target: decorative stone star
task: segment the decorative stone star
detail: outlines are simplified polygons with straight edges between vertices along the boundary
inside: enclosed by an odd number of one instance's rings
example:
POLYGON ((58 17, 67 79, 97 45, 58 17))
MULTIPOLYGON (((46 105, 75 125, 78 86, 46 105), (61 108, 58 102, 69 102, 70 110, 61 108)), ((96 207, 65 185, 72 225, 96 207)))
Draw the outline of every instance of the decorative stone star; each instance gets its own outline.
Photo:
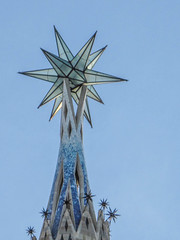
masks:
POLYGON ((63 205, 67 205, 65 206, 68 207, 71 205, 71 199, 67 197, 65 198, 67 199, 63 200, 63 205))
POLYGON ((92 194, 90 190, 87 194, 86 192, 83 198, 86 199, 87 202, 92 201, 92 199, 95 195, 92 194))
POLYGON ((50 214, 50 213, 47 208, 46 211, 44 207, 40 213, 43 218, 47 219, 50 214))
POLYGON ((108 219, 111 223, 111 219, 112 220, 115 222, 118 216, 121 216, 118 214, 117 213, 118 210, 116 208, 112 211, 110 207, 109 208, 108 213, 106 215, 108 216, 107 221, 108 219))
POLYGON ((26 229, 27 234, 31 236, 31 237, 34 236, 35 231, 34 227, 31 227, 31 226, 26 229))
POLYGON ((107 199, 102 199, 101 201, 100 199, 99 206, 102 207, 100 208, 104 210, 105 209, 109 206, 109 201, 108 203, 107 199))
MULTIPOLYGON (((51 53, 42 49, 44 54, 50 63, 53 68, 49 68, 40 70, 21 72, 19 73, 26 75, 47 81, 53 83, 51 88, 46 95, 40 104, 39 107, 54 99, 54 103, 50 118, 50 121, 56 113, 61 109, 62 105, 63 79, 68 78, 70 86, 71 91, 71 95, 78 106, 82 88, 83 84, 87 86, 87 96, 101 103, 103 103, 100 97, 92 85, 115 82, 126 81, 128 80, 92 70, 95 64, 102 54, 106 47, 103 48, 91 54, 92 47, 95 39, 96 33, 90 38, 87 42, 75 56, 73 55, 64 41, 54 26, 57 47, 58 51, 58 56, 51 53)), ((92 125, 87 98, 86 99, 84 115, 90 124, 92 127, 92 125)))

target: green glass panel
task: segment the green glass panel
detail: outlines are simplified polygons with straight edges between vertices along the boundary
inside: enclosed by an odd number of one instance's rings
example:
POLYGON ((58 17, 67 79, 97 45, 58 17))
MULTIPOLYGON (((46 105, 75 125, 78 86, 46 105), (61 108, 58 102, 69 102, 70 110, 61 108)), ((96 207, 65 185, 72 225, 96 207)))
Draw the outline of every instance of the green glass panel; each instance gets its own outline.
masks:
POLYGON ((79 99, 80 99, 80 95, 81 95, 82 88, 79 88, 76 92, 76 94, 78 98, 79 99))
POLYGON ((77 86, 78 86, 83 84, 83 82, 75 79, 69 78, 69 80, 70 88, 73 89, 77 86))
POLYGON ((79 103, 79 99, 76 93, 72 92, 71 95, 74 100, 78 106, 79 103))
POLYGON ((87 69, 92 69, 100 57, 104 51, 106 47, 103 48, 97 51, 89 56, 87 64, 86 63, 87 69))
POLYGON ((91 85, 98 84, 109 83, 114 82, 127 81, 126 79, 118 78, 114 76, 99 72, 91 70, 89 70, 87 69, 85 73, 85 78, 86 76, 87 83, 84 84, 87 85, 91 85))
POLYGON ((77 91, 82 87, 80 86, 74 88, 73 89, 72 87, 71 92, 76 93, 77 93, 77 91))
POLYGON ((61 94, 62 94, 63 88, 62 79, 58 79, 51 88, 46 95, 40 105, 40 106, 43 105, 48 102, 52 100, 61 94))
POLYGON ((89 56, 93 45, 95 36, 94 36, 89 43, 83 52, 79 60, 76 65, 76 68, 83 71, 84 70, 89 56))
POLYGON ((103 103, 103 102, 95 89, 92 85, 88 86, 87 87, 87 96, 99 102, 103 103))
POLYGON ((54 83, 57 79, 58 76, 56 72, 53 68, 49 69, 37 70, 34 71, 22 72, 22 74, 32 77, 36 78, 50 82, 54 83))
POLYGON ((72 63, 72 64, 75 68, 76 66, 80 60, 80 59, 87 48, 92 41, 94 42, 95 34, 87 41, 87 42, 81 49, 74 58, 71 63, 72 63))
POLYGON ((71 61, 73 59, 73 55, 70 50, 67 46, 63 39, 55 27, 54 27, 56 39, 58 51, 60 57, 66 60, 71 61))
POLYGON ((91 127, 92 127, 91 117, 88 103, 88 101, 86 98, 84 110, 84 115, 89 123, 90 123, 91 127))
POLYGON ((61 67, 60 67, 62 72, 63 72, 65 76, 68 76, 72 69, 68 66, 62 63, 61 62, 61 67))
POLYGON ((80 76, 83 81, 85 81, 85 77, 83 72, 78 70, 75 70, 76 73, 80 76))
POLYGON ((85 80, 81 77, 82 76, 75 71, 73 71, 69 74, 68 78, 70 78, 78 81, 83 83, 84 81, 85 80))
POLYGON ((57 112, 61 109, 62 105, 62 96, 63 95, 59 96, 55 99, 53 107, 50 118, 50 120, 54 117, 57 112))
POLYGON ((71 67, 69 63, 63 59, 58 57, 55 55, 43 50, 44 53, 50 63, 58 74, 60 76, 67 76, 67 74, 71 71, 71 67))

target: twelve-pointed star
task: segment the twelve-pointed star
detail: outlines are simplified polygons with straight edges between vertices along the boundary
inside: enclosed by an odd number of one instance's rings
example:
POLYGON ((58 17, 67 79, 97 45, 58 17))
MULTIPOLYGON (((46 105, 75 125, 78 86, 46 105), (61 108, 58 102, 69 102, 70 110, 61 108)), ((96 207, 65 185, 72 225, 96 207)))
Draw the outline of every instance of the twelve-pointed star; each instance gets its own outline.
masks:
MULTIPOLYGON (((47 69, 37 70, 33 71, 21 72, 19 73, 23 74, 40 79, 53 83, 51 88, 46 95, 40 104, 39 107, 54 99, 55 100, 51 114, 50 121, 56 113, 61 109, 62 105, 63 79, 67 78, 69 81, 71 91, 71 95, 78 106, 82 88, 83 84, 87 86, 87 96, 101 103, 103 103, 100 97, 96 91, 93 85, 98 84, 109 83, 114 82, 127 81, 127 80, 103 73, 92 70, 95 64, 102 54, 106 47, 103 48, 91 54, 92 47, 95 39, 96 33, 92 36, 76 55, 74 56, 54 26, 57 47, 58 51, 58 56, 51 53, 42 49, 44 54, 50 63, 52 67, 47 69)), ((86 99, 84 113, 84 115, 90 124, 92 126, 88 103, 87 98, 86 99)))

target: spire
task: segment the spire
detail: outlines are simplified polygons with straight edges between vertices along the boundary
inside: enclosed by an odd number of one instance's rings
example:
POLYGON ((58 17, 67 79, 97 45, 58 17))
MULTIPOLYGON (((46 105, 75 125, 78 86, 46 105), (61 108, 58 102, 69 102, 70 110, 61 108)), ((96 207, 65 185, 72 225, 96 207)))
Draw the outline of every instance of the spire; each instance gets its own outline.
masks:
MULTIPOLYGON (((83 149, 82 135, 83 129, 83 115, 85 104, 87 89, 85 85, 82 90, 76 114, 74 110, 70 90, 69 81, 65 78, 63 81, 63 95, 61 121, 61 127, 60 134, 61 142, 58 159, 56 170, 51 192, 47 209, 50 214, 48 216, 49 227, 51 230, 52 237, 54 240, 58 236, 59 239, 64 238, 65 240, 65 235, 70 234, 73 240, 74 232, 77 234, 78 229, 84 228, 83 223, 89 228, 89 224, 95 235, 96 223, 96 219, 92 199, 89 202, 86 198, 90 191, 87 175, 83 149), (88 213, 88 217, 84 217, 87 215, 88 213)), ((45 228, 47 231, 47 224, 45 224, 41 233, 41 240, 45 235, 45 228)))
MULTIPOLYGON (((61 138, 61 142, 57 165, 56 171, 50 196, 48 206, 48 210, 51 214, 49 217, 53 237, 54 239, 57 235, 64 212, 68 209, 74 228, 77 230, 80 222, 83 210, 87 203, 86 199, 84 199, 85 194, 87 194, 89 190, 89 185, 87 176, 87 172, 85 164, 84 156, 82 139, 83 123, 83 115, 85 104, 87 89, 86 85, 82 89, 78 107, 76 115, 75 114, 72 101, 70 90, 69 81, 65 78, 63 81, 63 95, 61 121, 61 138), (64 203, 67 199, 71 200, 69 206, 64 203)), ((93 206, 91 206, 91 211, 92 217, 95 222, 95 216, 93 206)))
MULTIPOLYGON (((54 103, 50 119, 61 109, 60 146, 56 169, 48 204, 47 209, 43 209, 41 213, 44 218, 44 221, 39 240, 85 240, 89 239, 98 240, 109 240, 109 226, 112 219, 115 220, 118 215, 116 208, 113 212, 110 208, 108 222, 104 217, 104 211, 108 204, 107 200, 101 200, 101 209, 98 214, 98 219, 96 219, 92 198, 95 196, 91 192, 88 180, 83 148, 83 123, 84 115, 92 127, 92 125, 88 102, 88 97, 97 101, 103 103, 100 97, 96 91, 93 85, 106 83, 126 81, 128 80, 92 70, 95 64, 105 50, 105 47, 91 54, 92 47, 95 39, 96 33, 92 36, 75 56, 71 52, 61 36, 54 27, 58 52, 58 56, 44 50, 42 50, 52 67, 47 69, 24 72, 20 73, 43 80, 53 84, 39 106, 40 107, 54 99, 54 103), (74 111, 72 98, 77 105, 77 112, 74 111)), ((29 227, 27 232, 30 236, 35 238, 34 233, 34 228, 29 227)))

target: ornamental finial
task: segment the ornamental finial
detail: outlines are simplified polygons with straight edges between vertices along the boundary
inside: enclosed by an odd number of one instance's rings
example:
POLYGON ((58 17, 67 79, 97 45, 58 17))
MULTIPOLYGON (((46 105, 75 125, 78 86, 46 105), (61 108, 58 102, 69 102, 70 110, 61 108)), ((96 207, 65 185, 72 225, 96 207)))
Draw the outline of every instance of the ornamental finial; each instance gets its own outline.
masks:
POLYGON ((50 118, 50 121, 61 108, 62 107, 63 85, 63 80, 68 79, 70 87, 71 96, 77 105, 79 104, 80 97, 83 86, 87 86, 87 98, 85 104, 84 111, 84 115, 92 127, 88 102, 88 98, 91 98, 103 104, 103 102, 95 89, 93 85, 108 83, 114 82, 127 81, 126 79, 116 77, 111 75, 96 71, 92 70, 92 69, 106 48, 106 46, 92 53, 91 52, 96 35, 97 31, 93 35, 80 50, 75 56, 72 53, 60 35, 55 27, 54 27, 56 42, 57 43, 58 55, 55 55, 43 49, 41 49, 49 62, 51 64, 51 68, 48 68, 40 70, 21 72, 19 73, 29 76, 43 80, 49 82, 53 84, 52 86, 40 104, 39 107, 53 100, 54 100, 54 103, 50 118))

